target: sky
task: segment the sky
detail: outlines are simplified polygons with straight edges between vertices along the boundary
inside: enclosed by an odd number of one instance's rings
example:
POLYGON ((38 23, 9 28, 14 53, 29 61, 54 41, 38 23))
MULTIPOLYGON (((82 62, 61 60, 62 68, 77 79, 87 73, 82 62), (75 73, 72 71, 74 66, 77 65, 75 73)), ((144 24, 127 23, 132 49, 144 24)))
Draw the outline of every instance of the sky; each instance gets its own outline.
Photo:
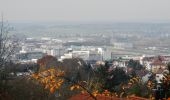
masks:
POLYGON ((4 18, 10 21, 118 21, 122 22, 126 21, 131 22, 139 22, 148 21, 152 22, 157 21, 169 21, 170 23, 170 0, 0 0, 0 12, 3 13, 4 18))

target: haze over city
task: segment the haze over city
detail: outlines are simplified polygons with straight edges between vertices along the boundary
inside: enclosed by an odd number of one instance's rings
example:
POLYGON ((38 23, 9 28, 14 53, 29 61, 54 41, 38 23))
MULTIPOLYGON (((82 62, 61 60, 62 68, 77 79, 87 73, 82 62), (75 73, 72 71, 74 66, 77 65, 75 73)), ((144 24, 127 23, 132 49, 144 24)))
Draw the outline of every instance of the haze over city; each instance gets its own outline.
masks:
POLYGON ((169 11, 170 7, 170 0, 0 0, 0 75, 0 100, 170 100, 170 15, 169 11))
POLYGON ((126 22, 169 22, 170 20, 170 12, 169 14, 170 5, 169 7, 170 1, 168 0, 0 0, 0 10, 3 14, 5 19, 11 21, 73 21, 92 22, 101 21, 126 22))

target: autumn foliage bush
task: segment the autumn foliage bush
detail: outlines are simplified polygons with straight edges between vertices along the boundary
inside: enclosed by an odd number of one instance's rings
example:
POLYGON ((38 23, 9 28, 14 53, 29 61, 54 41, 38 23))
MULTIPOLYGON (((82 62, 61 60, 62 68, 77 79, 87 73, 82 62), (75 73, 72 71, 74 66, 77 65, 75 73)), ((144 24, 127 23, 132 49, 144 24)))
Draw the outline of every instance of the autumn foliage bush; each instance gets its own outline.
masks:
POLYGON ((56 100, 56 97, 48 92, 49 91, 45 90, 41 84, 37 84, 37 82, 29 79, 28 77, 19 77, 12 80, 9 80, 5 86, 2 87, 6 89, 0 89, 0 100, 56 100), (2 96, 3 95, 4 95, 5 93, 6 97, 2 96), (8 99, 9 98, 11 99, 8 99))
MULTIPOLYGON (((155 85, 154 81, 150 80, 144 84, 141 80, 141 78, 136 76, 129 79, 128 78, 125 73, 122 69, 115 69, 111 71, 109 71, 109 67, 107 65, 101 66, 100 65, 99 69, 93 70, 94 74, 84 74, 87 70, 83 68, 85 68, 83 63, 79 59, 67 60, 69 65, 65 65, 65 63, 59 62, 61 63, 56 63, 55 67, 43 67, 45 66, 49 66, 48 61, 50 59, 53 59, 55 63, 57 61, 54 58, 49 56, 49 59, 40 60, 39 61, 40 67, 44 68, 46 69, 40 70, 36 73, 32 74, 30 78, 25 79, 21 79, 25 81, 21 84, 15 84, 13 85, 17 88, 12 88, 9 90, 14 92, 14 91, 18 90, 20 91, 15 93, 17 94, 11 95, 12 93, 13 92, 8 92, 11 96, 15 98, 22 98, 26 97, 30 100, 34 100, 34 98, 38 98, 35 100, 53 100, 57 99, 61 100, 65 100, 77 94, 87 94, 94 99, 95 99, 100 96, 111 97, 122 98, 126 98, 132 95, 148 98, 152 98, 154 95, 152 94, 152 90, 155 86, 155 85), (72 66, 69 68, 67 68, 72 62, 76 67, 72 66), (59 65, 63 65, 66 67, 58 66, 60 67, 56 66, 59 64, 59 65), (84 78, 82 78, 82 75, 84 75, 84 78), (19 92, 21 91, 27 91, 25 92, 19 92), (20 95, 23 93, 25 95, 20 95), (127 79, 122 79, 125 78, 127 79), (30 90, 32 89, 33 91, 30 90), (15 96, 18 95, 20 96, 15 96)), ((163 80, 162 84, 166 84, 164 86, 168 87, 169 85, 169 73, 163 80)), ((19 100, 23 100, 21 99, 16 99, 19 100)))

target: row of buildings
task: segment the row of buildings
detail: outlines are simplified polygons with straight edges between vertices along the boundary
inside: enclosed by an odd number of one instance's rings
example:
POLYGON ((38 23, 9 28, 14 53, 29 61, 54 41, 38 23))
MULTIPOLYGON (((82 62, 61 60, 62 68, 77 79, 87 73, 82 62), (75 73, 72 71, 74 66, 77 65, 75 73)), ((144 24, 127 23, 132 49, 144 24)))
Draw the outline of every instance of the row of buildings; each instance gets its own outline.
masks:
MULTIPOLYGON (((129 70, 127 66, 128 66, 128 62, 132 59, 135 61, 139 62, 139 64, 143 66, 143 68, 147 71, 141 72, 136 72, 138 73, 144 77, 146 75, 150 73, 148 72, 154 73, 158 76, 158 80, 162 79, 163 75, 163 73, 167 71, 167 65, 170 61, 170 55, 163 55, 159 56, 153 55, 137 55, 119 52, 117 53, 111 49, 106 48, 108 47, 87 46, 63 45, 65 42, 69 42, 56 39, 47 38, 35 39, 31 38, 27 38, 21 43, 17 53, 14 56, 14 60, 19 63, 36 63, 38 59, 39 59, 46 55, 50 55, 56 57, 59 61, 63 61, 64 59, 81 58, 89 63, 93 65, 98 64, 104 64, 104 61, 109 59, 110 61, 111 59, 110 65, 112 68, 119 67, 123 68, 128 72, 129 70)), ((133 46, 129 44, 130 48, 131 47, 133 46)))
POLYGON ((55 39, 47 38, 36 39, 30 38, 26 38, 25 40, 21 42, 20 47, 17 52, 14 56, 14 60, 18 61, 19 62, 35 62, 39 59, 43 57, 45 55, 51 55, 55 57, 60 60, 71 58, 76 58, 74 57, 82 58, 84 60, 94 60, 98 61, 98 60, 102 61, 103 60, 103 56, 104 52, 103 48, 91 46, 71 46, 73 45, 68 46, 62 45, 66 42, 70 42, 68 41, 64 41, 55 39))
POLYGON ((20 47, 18 50, 18 51, 14 57, 14 61, 15 60, 19 62, 35 62, 39 59, 46 55, 51 55, 55 57, 59 60, 61 61, 64 59, 77 58, 81 58, 86 61, 102 61, 110 59, 115 60, 113 65, 115 65, 120 67, 124 67, 128 66, 125 64, 131 59, 141 62, 139 63, 144 66, 148 70, 152 70, 153 72, 157 71, 158 68, 164 68, 164 67, 170 60, 170 55, 164 55, 157 57, 154 55, 138 55, 122 53, 123 52, 117 53, 113 52, 112 48, 110 49, 106 47, 88 46, 75 46, 73 45, 67 46, 63 44, 70 41, 48 38, 35 39, 33 38, 26 38, 25 40, 21 42, 20 47))

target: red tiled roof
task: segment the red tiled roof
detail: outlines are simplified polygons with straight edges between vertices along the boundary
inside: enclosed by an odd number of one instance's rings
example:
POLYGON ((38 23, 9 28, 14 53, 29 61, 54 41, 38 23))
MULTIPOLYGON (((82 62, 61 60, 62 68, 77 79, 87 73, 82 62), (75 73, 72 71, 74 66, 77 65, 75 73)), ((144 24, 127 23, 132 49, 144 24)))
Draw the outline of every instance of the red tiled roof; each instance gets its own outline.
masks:
MULTIPOLYGON (((131 96, 127 98, 120 98, 116 97, 102 96, 97 96, 96 99, 99 100, 150 100, 145 98, 135 96, 131 96)), ((70 100, 94 100, 92 97, 91 98, 89 94, 78 94, 74 96, 69 99, 70 100)))
MULTIPOLYGON (((94 100, 92 97, 91 98, 89 94, 78 94, 74 96, 69 99, 70 100, 94 100)), ((124 99, 115 97, 103 96, 96 96, 96 99, 99 100, 126 100, 124 99)))
POLYGON ((125 100, 150 100, 145 98, 134 96, 129 96, 131 97, 127 97, 129 98, 125 100))
POLYGON ((162 74, 164 70, 161 68, 159 68, 156 73, 158 74, 162 74))
POLYGON ((159 57, 154 58, 153 62, 150 64, 155 65, 164 65, 163 60, 164 62, 165 58, 161 56, 157 56, 159 57))

